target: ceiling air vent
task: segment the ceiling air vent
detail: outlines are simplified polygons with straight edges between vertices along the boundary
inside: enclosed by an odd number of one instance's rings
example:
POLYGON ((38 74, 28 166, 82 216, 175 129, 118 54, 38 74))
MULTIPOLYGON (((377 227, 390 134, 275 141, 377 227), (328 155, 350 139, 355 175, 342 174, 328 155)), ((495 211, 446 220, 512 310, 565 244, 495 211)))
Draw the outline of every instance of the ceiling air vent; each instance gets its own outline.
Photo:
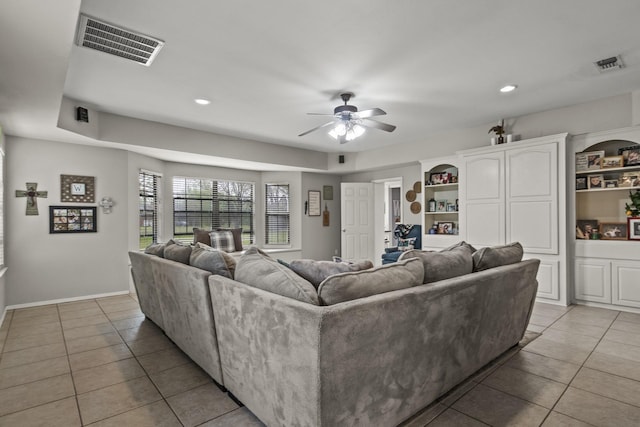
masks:
POLYGON ((77 45, 97 50, 131 60, 142 65, 149 66, 155 58, 159 51, 164 45, 163 41, 122 28, 113 25, 82 14, 81 13, 76 42, 77 45))
POLYGON ((618 69, 624 68, 624 65, 620 56, 618 56, 602 59, 598 61, 594 62, 594 64, 601 73, 618 69))

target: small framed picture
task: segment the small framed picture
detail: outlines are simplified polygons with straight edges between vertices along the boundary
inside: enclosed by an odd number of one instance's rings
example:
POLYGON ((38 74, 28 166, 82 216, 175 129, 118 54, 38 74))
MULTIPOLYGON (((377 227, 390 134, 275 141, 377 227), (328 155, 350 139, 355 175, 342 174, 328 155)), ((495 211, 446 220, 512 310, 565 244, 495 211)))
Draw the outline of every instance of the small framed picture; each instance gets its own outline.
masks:
POLYGON ((576 225, 576 239, 589 239, 594 230, 598 230, 598 220, 577 220, 576 225))
POLYGON ((603 188, 617 188, 618 186, 618 180, 616 179, 613 179, 609 180, 604 180, 603 183, 603 188))
POLYGON ((631 166, 640 164, 640 146, 634 146, 632 147, 628 147, 619 149, 618 153, 623 156, 624 162, 624 166, 631 166))
POLYGON ((591 189, 599 189, 603 188, 603 184, 604 178, 603 180, 603 175, 589 175, 588 178, 588 188, 591 189))
POLYGON ((601 235, 603 240, 627 240, 627 223, 600 223, 599 226, 601 235))
POLYGON ((436 212, 446 212, 447 201, 445 200, 439 200, 441 201, 436 201, 436 212))
POLYGON ((430 181, 432 185, 440 185, 447 184, 450 182, 451 174, 446 172, 436 172, 430 174, 430 181))
POLYGON ((625 173, 620 177, 619 182, 619 187, 636 187, 640 186, 640 176, 635 173, 625 173))
POLYGON ((576 177, 576 190, 584 190, 588 188, 587 181, 587 177, 582 176, 580 177, 576 177))
POLYGON ((629 217, 628 219, 627 217, 628 239, 631 240, 640 240, 640 217, 629 217))
POLYGON ((576 153, 576 172, 592 170, 600 170, 601 161, 604 156, 604 151, 594 151, 590 152, 576 153))
POLYGON ((449 212, 454 212, 456 211, 456 207, 454 203, 447 203, 446 211, 449 212))
POLYGON ((454 226, 453 222, 439 222, 438 225, 437 234, 452 234, 454 226))
POLYGON ((601 169, 620 168, 624 167, 624 159, 622 155, 618 155, 620 156, 611 156, 603 157, 601 160, 601 169))

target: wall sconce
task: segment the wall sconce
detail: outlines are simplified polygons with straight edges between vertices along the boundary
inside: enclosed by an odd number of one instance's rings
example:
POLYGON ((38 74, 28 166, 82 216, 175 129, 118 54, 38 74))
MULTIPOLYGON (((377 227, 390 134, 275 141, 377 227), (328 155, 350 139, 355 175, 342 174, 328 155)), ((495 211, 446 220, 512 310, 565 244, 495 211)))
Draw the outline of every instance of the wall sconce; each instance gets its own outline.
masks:
POLYGON ((103 197, 99 203, 98 204, 103 210, 103 214, 107 214, 111 213, 111 209, 114 204, 114 203, 110 197, 103 197))

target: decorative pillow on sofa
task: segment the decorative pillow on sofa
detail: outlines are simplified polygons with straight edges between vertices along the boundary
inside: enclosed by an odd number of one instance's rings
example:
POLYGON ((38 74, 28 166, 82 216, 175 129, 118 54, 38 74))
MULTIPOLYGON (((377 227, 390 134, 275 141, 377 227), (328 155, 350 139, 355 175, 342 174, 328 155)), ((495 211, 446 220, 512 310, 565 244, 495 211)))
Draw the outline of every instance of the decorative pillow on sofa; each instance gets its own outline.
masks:
POLYGON ((513 264, 521 261, 523 257, 523 248, 519 242, 515 242, 507 245, 482 248, 473 254, 473 267, 474 271, 481 271, 503 265, 513 264))
POLYGON ((447 250, 436 252, 431 252, 416 250, 407 251, 400 255, 398 261, 413 258, 418 258, 422 260, 424 268, 424 272, 423 283, 430 283, 471 273, 473 270, 473 261, 471 249, 465 246, 460 246, 447 250))
POLYGON ((188 265, 192 249, 191 246, 183 244, 180 242, 172 240, 169 240, 166 244, 164 251, 164 258, 175 261, 183 263, 188 265))
POLYGON ((242 232, 242 228, 217 228, 216 231, 231 231, 233 237, 235 249, 235 251, 243 251, 242 232))
POLYGON ((405 251, 414 249, 416 238, 408 238, 404 239, 402 238, 398 238, 398 245, 397 247, 398 251, 405 251))
POLYGON ((422 263, 417 259, 409 259, 404 261, 380 266, 372 269, 337 274, 328 277, 321 283, 318 289, 318 296, 322 305, 331 305, 360 298, 415 286, 422 284, 424 272, 422 263))
POLYGON ((351 272, 374 268, 372 261, 367 260, 358 261, 353 263, 345 262, 323 261, 319 261, 308 259, 300 259, 291 261, 286 265, 297 274, 311 283, 317 289, 321 282, 331 275, 347 272, 351 272))
POLYGON ((192 266, 209 271, 213 274, 219 275, 233 279, 236 265, 236 261, 231 256, 224 252, 213 248, 202 243, 198 242, 193 248, 190 256, 189 263, 192 266))
POLYGON ((146 247, 144 251, 144 253, 154 255, 161 257, 164 257, 164 253, 165 245, 164 243, 152 243, 152 244, 146 247))
POLYGON ((211 242, 210 246, 216 249, 227 252, 235 252, 236 250, 232 232, 230 231, 213 231, 209 233, 211 242))
POLYGON ((313 285, 295 273, 290 269, 281 264, 256 247, 250 247, 242 256, 236 265, 235 276, 235 280, 251 286, 284 296, 292 298, 315 305, 319 305, 318 295, 313 285))

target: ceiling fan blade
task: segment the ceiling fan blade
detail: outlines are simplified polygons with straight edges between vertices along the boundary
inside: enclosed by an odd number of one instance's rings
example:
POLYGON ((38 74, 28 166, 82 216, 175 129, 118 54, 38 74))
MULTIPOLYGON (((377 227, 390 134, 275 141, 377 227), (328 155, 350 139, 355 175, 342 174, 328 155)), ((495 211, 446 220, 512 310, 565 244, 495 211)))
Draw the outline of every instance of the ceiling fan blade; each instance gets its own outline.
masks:
POLYGON ((396 126, 373 120, 369 119, 359 124, 364 127, 373 128, 381 130, 388 132, 393 132, 396 128, 396 126))
POLYGON ((328 116, 334 116, 334 114, 330 113, 306 113, 307 115, 311 115, 328 116))
POLYGON ((385 111, 379 108, 373 108, 371 109, 365 110, 354 113, 353 114, 354 117, 359 118, 366 118, 375 116, 386 115, 385 111))
POLYGON ((313 128, 309 130, 298 135, 300 137, 308 134, 314 131, 327 126, 334 124, 334 121, 329 121, 331 122, 328 122, 319 126, 313 128))

